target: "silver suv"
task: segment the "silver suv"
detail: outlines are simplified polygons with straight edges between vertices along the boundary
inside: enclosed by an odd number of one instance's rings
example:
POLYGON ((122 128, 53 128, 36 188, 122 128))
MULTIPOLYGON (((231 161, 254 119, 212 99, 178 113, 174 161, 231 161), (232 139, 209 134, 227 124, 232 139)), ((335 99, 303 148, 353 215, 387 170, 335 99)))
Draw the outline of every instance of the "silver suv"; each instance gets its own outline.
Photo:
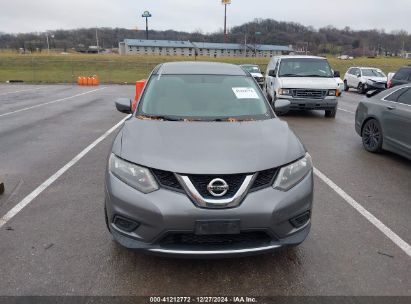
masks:
MULTIPOLYGON (((285 122, 277 118, 253 77, 239 66, 219 63, 180 62, 162 64, 154 69, 139 99, 137 108, 121 129, 114 141, 107 165, 106 176, 106 197, 105 208, 107 225, 114 238, 123 246, 156 254, 198 257, 217 257, 255 254, 301 243, 309 233, 313 194, 312 164, 310 155, 285 122)), ((130 113, 130 100, 119 99, 116 103, 117 109, 126 113, 130 113)), ((278 111, 286 111, 290 102, 281 101, 276 105, 278 111)))

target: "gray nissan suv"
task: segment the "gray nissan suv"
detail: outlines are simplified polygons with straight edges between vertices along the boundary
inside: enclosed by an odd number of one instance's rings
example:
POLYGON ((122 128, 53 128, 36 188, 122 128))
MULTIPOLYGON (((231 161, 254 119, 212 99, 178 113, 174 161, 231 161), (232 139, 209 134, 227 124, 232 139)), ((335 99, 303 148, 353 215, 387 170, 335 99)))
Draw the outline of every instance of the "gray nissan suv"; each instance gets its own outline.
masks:
MULTIPOLYGON (((205 62, 173 62, 159 65, 153 70, 139 98, 137 107, 126 121, 116 137, 107 163, 105 195, 105 215, 108 228, 116 241, 127 248, 155 254, 186 257, 227 257, 257 254, 288 246, 294 246, 302 243, 309 233, 313 196, 313 179, 311 158, 301 142, 284 121, 278 119, 252 76, 237 65, 205 62)), ((122 112, 131 113, 130 100, 117 99, 116 108, 122 112)), ((284 100, 275 104, 277 112, 288 111, 289 102, 284 100)))

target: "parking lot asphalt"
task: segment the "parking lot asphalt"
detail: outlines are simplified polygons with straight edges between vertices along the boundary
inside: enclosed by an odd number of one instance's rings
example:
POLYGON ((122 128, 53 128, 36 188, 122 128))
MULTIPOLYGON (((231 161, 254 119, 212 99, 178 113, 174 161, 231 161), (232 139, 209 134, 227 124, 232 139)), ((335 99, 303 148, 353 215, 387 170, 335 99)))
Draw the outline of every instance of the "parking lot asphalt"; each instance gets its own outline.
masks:
POLYGON ((129 251, 117 245, 106 230, 103 215, 105 162, 116 131, 104 134, 126 116, 115 110, 113 102, 116 97, 133 97, 133 86, 80 87, 68 85, 0 85, 0 175, 4 180, 7 189, 0 199, 0 295, 251 295, 258 296, 283 295, 411 295, 411 259, 402 245, 411 244, 411 161, 387 152, 380 155, 367 153, 362 147, 361 140, 354 130, 354 113, 361 96, 354 92, 345 93, 339 102, 339 110, 335 119, 324 118, 322 112, 294 112, 282 117, 303 141, 312 156, 316 169, 323 175, 315 177, 315 198, 311 233, 305 242, 296 248, 253 257, 217 260, 183 260, 148 256, 129 251), (54 176, 40 192, 31 192, 54 176), (334 183, 334 189, 324 182, 324 176, 334 183), (14 209, 12 218, 4 217, 14 209), (349 205, 350 198, 359 205, 349 205))

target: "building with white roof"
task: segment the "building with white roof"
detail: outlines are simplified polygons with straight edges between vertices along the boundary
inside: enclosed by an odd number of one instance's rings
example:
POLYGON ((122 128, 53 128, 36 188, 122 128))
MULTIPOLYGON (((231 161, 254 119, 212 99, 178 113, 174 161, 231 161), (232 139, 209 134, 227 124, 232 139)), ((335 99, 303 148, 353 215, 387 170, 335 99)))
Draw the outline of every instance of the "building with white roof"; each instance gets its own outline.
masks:
POLYGON ((119 51, 120 55, 142 55, 187 56, 192 56, 229 57, 251 57, 255 56, 260 57, 270 57, 278 55, 289 54, 293 52, 292 46, 271 45, 257 45, 247 44, 225 43, 194 42, 186 41, 156 40, 125 39, 124 41, 119 43, 119 51))

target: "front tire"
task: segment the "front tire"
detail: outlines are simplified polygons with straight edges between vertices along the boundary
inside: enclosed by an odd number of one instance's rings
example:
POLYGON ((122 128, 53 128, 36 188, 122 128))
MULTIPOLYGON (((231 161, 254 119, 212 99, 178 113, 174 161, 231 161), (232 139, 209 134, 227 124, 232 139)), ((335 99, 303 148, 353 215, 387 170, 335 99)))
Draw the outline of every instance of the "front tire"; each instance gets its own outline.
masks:
POLYGON ((111 232, 109 224, 109 222, 108 218, 106 205, 104 205, 104 209, 105 223, 107 228, 109 232, 111 232))
POLYGON ((265 88, 266 95, 267 99, 270 103, 271 105, 272 101, 272 98, 270 94, 269 95, 268 85, 266 85, 265 88))
POLYGON ((275 103, 277 99, 276 94, 275 92, 274 95, 271 101, 271 105, 274 110, 275 108, 275 103))
POLYGON ((335 118, 336 116, 337 111, 337 107, 336 105, 333 109, 329 110, 325 110, 325 117, 330 118, 335 118))
POLYGON ((349 91, 349 87, 347 82, 348 81, 344 80, 344 91, 347 91, 345 92, 349 91))
POLYGON ((375 119, 369 119, 364 125, 361 133, 363 145, 365 149, 369 152, 374 153, 378 153, 382 151, 383 137, 382 129, 380 123, 375 119))
POLYGON ((360 83, 359 84, 357 88, 357 92, 360 94, 364 94, 365 93, 365 89, 364 84, 360 83))

